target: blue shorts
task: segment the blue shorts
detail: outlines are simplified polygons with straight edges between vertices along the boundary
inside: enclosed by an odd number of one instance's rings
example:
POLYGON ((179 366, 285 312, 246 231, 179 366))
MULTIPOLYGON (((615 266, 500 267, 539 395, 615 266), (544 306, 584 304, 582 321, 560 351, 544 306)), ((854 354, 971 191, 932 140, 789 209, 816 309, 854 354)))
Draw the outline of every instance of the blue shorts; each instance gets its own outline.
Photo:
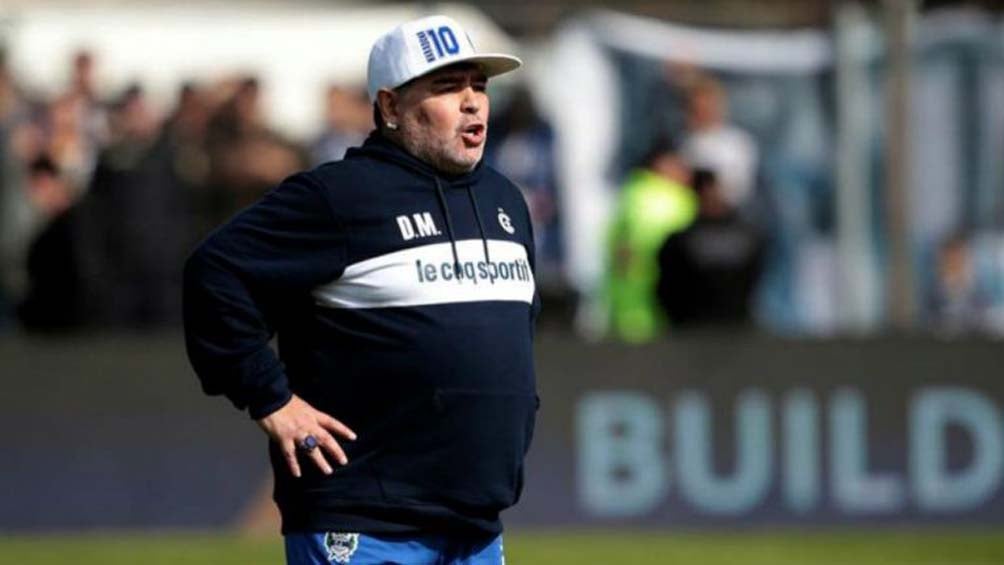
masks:
POLYGON ((326 565, 335 564, 366 565, 389 564, 416 565, 504 565, 502 535, 480 538, 460 538, 449 536, 431 535, 407 537, 328 532, 330 533, 292 533, 284 536, 287 565, 326 565))

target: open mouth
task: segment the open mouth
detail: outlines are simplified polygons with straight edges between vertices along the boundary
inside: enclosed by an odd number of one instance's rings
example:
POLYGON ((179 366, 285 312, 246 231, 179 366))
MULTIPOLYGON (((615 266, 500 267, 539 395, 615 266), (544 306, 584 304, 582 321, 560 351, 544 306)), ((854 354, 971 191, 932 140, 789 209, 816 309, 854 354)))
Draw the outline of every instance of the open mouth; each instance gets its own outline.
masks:
POLYGON ((480 145, 484 140, 486 127, 484 125, 475 123, 476 124, 470 124, 462 128, 461 132, 461 136, 466 144, 473 146, 480 145))

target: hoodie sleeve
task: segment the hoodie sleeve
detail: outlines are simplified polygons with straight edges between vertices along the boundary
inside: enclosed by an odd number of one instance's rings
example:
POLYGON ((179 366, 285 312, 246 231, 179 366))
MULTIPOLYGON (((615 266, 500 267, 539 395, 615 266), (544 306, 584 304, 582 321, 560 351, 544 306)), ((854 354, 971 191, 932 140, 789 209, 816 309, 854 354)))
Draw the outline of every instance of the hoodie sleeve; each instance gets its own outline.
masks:
POLYGON ((205 392, 210 395, 224 395, 239 409, 247 409, 253 419, 263 418, 288 402, 291 392, 283 366, 269 344, 275 332, 273 314, 285 302, 341 275, 345 265, 345 237, 319 185, 305 172, 289 178, 251 207, 243 211, 213 233, 194 251, 185 264, 183 307, 186 346, 189 358, 205 392))

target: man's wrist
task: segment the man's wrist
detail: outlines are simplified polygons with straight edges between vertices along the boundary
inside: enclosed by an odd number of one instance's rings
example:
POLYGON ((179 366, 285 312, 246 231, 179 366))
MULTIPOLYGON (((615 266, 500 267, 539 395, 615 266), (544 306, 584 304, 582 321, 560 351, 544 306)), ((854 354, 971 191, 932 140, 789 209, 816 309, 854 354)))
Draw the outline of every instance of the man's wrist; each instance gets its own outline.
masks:
POLYGON ((252 420, 260 420, 270 415, 285 406, 292 399, 292 393, 286 388, 281 391, 275 391, 279 394, 273 394, 256 399, 248 403, 248 413, 252 420))

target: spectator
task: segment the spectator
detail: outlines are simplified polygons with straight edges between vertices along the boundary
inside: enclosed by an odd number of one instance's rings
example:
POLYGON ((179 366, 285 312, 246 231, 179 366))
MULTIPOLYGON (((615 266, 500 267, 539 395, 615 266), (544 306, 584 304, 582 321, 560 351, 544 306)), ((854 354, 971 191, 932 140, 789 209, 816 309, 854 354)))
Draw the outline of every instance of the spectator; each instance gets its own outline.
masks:
POLYGON ((956 233, 943 240, 937 251, 935 281, 927 299, 928 307, 932 320, 932 326, 936 331, 949 335, 954 335, 993 330, 989 315, 991 311, 992 301, 989 295, 979 283, 970 248, 969 239, 964 234, 956 233))
POLYGON ((0 140, 5 139, 9 134, 9 127, 27 116, 27 104, 25 98, 15 82, 14 78, 7 64, 6 52, 0 46, 0 140))
POLYGON ((751 136, 741 129, 727 122, 727 99, 721 86, 715 79, 699 74, 687 90, 687 121, 688 133, 683 145, 683 156, 696 167, 713 171, 719 180, 723 197, 730 206, 739 208, 746 204, 752 194, 757 164, 757 148, 751 136))
POLYGON ((179 235, 179 244, 186 252, 207 234, 213 225, 212 197, 208 186, 209 158, 206 139, 208 123, 212 110, 207 93, 199 86, 190 82, 182 85, 178 92, 175 108, 166 120, 152 150, 151 162, 152 174, 147 181, 158 186, 157 192, 166 198, 170 221, 179 235))
POLYGON ((9 324, 12 305, 18 284, 15 280, 19 269, 19 251, 21 247, 23 218, 27 208, 20 189, 21 166, 14 143, 15 134, 27 117, 27 105, 7 64, 6 52, 0 46, 0 331, 9 324))
POLYGON ((675 144, 668 140, 659 140, 644 161, 644 167, 631 172, 621 190, 610 232, 610 248, 606 294, 609 316, 609 330, 613 336, 628 342, 645 342, 657 337, 666 325, 656 297, 658 274, 657 256, 659 248, 669 235, 685 228, 693 222, 697 212, 697 200, 689 184, 691 175, 689 166, 680 155, 675 144))
POLYGON ((91 143, 98 145, 107 142, 108 130, 108 125, 106 121, 106 111, 104 105, 99 97, 96 85, 96 64, 93 54, 86 50, 80 50, 73 56, 73 68, 71 72, 70 86, 68 94, 77 100, 83 107, 83 125, 86 136, 91 143))
POLYGON ((82 321, 82 289, 75 234, 76 216, 71 189, 61 177, 54 161, 45 155, 33 161, 29 166, 28 189, 32 202, 50 221, 31 244, 27 256, 28 289, 26 298, 18 307, 18 316, 25 329, 39 331, 71 329, 82 321))
POLYGON ((135 85, 128 88, 113 106, 109 117, 111 142, 100 154, 88 194, 82 203, 84 223, 80 234, 86 247, 87 262, 84 267, 92 319, 101 323, 133 326, 145 324, 149 317, 147 300, 157 283, 149 275, 150 267, 156 263, 156 250, 169 236, 160 229, 164 208, 148 182, 151 149, 156 138, 158 124, 149 109, 142 89, 135 85))
POLYGON ((61 176, 70 183, 70 188, 79 194, 86 189, 101 149, 109 140, 108 117, 103 103, 99 100, 96 85, 96 64, 93 54, 85 50, 81 50, 74 54, 67 90, 50 104, 46 123, 47 143, 46 152, 54 158, 61 172, 61 176))
POLYGON ((141 310, 136 322, 143 326, 161 326, 179 321, 181 286, 179 267, 190 250, 210 231, 211 211, 207 183, 209 160, 206 145, 206 131, 211 110, 205 92, 195 84, 186 83, 179 89, 176 107, 167 119, 149 152, 149 156, 143 168, 142 185, 138 188, 150 213, 145 214, 144 249, 137 274, 144 290, 141 310))
POLYGON ((255 201, 269 189, 286 177, 304 166, 306 160, 297 147, 266 127, 261 119, 259 82, 253 76, 239 80, 232 93, 210 120, 207 135, 207 146, 210 164, 210 185, 215 197, 215 212, 214 225, 222 223, 237 211, 255 201))
POLYGON ((48 105, 42 126, 44 151, 53 159, 74 195, 80 195, 85 190, 96 163, 97 156, 101 146, 88 136, 86 122, 89 118, 86 109, 81 100, 72 94, 66 94, 57 98, 48 105))
POLYGON ((372 108, 368 101, 365 90, 332 85, 327 88, 325 99, 325 115, 324 130, 311 146, 312 161, 316 164, 342 159, 348 147, 360 145, 372 127, 372 108))
POLYGON ((85 50, 79 50, 74 54, 69 89, 69 93, 80 97, 89 104, 97 104, 97 90, 95 86, 95 81, 96 67, 93 54, 89 51, 85 50))
POLYGON ((660 273, 658 287, 659 299, 673 327, 681 329, 710 326, 746 327, 751 324, 751 298, 763 267, 765 244, 760 231, 740 218, 724 195, 714 173, 699 168, 694 175, 693 185, 699 200, 698 218, 691 226, 670 236, 659 251, 658 260, 660 273))

